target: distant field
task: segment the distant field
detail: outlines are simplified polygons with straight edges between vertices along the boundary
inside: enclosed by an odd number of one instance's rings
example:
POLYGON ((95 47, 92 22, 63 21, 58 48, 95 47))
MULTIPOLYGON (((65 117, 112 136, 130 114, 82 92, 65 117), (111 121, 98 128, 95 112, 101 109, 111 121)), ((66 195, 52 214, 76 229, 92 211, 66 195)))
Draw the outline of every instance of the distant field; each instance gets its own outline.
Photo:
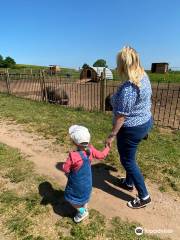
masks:
POLYGON ((150 78, 151 81, 154 82, 176 82, 180 83, 180 71, 176 71, 178 72, 171 72, 164 74, 152 73, 148 72, 148 74, 150 78))
MULTIPOLYGON (((162 82, 166 83, 169 82, 176 83, 180 83, 180 71, 174 71, 163 74, 157 73, 151 73, 150 71, 146 71, 149 76, 149 77, 152 83, 153 82, 162 82)), ((117 72, 113 71, 114 80, 119 80, 119 76, 118 76, 117 72)))
MULTIPOLYGON (((173 71, 163 74, 156 73, 152 73, 148 70, 145 72, 147 72, 150 78, 151 82, 166 82, 180 83, 180 71, 173 71)), ((9 72, 14 73, 30 73, 31 69, 33 72, 37 72, 39 70, 44 69, 48 69, 48 66, 29 65, 25 64, 16 64, 16 67, 12 69, 9 69, 9 72)), ((72 68, 67 68, 61 67, 61 70, 60 75, 64 76, 65 75, 70 75, 71 79, 76 79, 76 80, 80 78, 80 71, 72 68)), ((116 71, 114 70, 112 70, 114 79, 114 81, 119 81, 119 77, 116 71)))
POLYGON ((46 66, 40 66, 36 65, 22 64, 16 64, 15 70, 16 69, 29 69, 27 68, 34 69, 43 69, 48 67, 46 66))
MULTIPOLYGON (((37 73, 40 70, 47 70, 48 68, 48 66, 29 65, 25 64, 16 64, 16 67, 11 69, 8 69, 9 73, 16 73, 27 74, 31 74, 31 70, 33 73, 37 73)), ((66 76, 67 74, 70 75, 71 78, 79 79, 80 73, 78 70, 71 68, 67 68, 61 67, 61 72, 56 75, 59 75, 64 76, 64 75, 66 76)), ((3 71, 3 68, 0 68, 0 70, 2 69, 3 71)))

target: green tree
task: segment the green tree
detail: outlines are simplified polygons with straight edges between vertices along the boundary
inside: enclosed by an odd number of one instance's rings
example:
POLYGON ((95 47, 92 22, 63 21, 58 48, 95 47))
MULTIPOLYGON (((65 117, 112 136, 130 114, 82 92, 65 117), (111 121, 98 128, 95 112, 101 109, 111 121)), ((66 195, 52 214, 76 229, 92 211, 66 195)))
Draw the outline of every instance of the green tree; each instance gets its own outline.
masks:
POLYGON ((0 57, 0 67, 3 67, 3 58, 1 54, 0 57))
POLYGON ((106 63, 106 60, 102 59, 98 59, 93 65, 93 67, 108 67, 106 63))
POLYGON ((90 66, 86 63, 84 63, 82 67, 84 70, 84 68, 88 68, 90 66))
POLYGON ((16 64, 15 60, 12 58, 8 56, 8 57, 5 58, 3 62, 3 67, 7 68, 11 68, 15 66, 16 64))

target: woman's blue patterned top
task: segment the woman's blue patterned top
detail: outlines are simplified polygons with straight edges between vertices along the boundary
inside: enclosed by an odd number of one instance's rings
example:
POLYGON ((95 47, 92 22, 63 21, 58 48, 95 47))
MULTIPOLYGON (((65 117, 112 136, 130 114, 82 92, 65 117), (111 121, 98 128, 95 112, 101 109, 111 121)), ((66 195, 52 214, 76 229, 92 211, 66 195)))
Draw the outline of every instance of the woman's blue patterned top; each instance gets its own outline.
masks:
POLYGON ((138 126, 143 124, 147 122, 151 117, 151 101, 152 91, 150 82, 149 78, 146 73, 141 80, 141 86, 139 87, 133 84, 130 80, 125 82, 125 83, 120 86, 117 91, 112 97, 111 99, 111 103, 113 107, 113 112, 114 116, 120 115, 124 115, 125 117, 124 127, 129 127, 138 126))

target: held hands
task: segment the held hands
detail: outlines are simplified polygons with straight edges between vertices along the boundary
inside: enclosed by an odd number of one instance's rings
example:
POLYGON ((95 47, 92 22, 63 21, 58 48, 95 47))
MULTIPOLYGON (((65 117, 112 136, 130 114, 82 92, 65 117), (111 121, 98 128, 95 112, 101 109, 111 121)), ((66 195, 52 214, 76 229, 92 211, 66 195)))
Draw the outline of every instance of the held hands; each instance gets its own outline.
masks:
POLYGON ((115 136, 114 134, 110 134, 106 140, 105 143, 106 148, 107 146, 111 148, 112 144, 114 140, 115 136))
POLYGON ((68 179, 69 174, 70 173, 65 173, 65 175, 68 179))

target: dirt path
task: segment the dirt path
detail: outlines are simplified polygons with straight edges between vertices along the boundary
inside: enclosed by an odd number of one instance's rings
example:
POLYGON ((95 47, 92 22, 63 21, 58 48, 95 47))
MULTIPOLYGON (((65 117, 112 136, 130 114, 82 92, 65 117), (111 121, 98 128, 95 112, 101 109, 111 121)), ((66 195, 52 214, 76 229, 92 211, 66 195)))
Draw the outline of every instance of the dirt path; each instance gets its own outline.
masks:
MULTIPOLYGON (((105 160, 93 166, 94 180, 94 185, 92 198, 89 206, 96 209, 109 218, 116 216, 120 216, 123 220, 135 221, 141 223, 145 229, 149 230, 172 231, 172 233, 166 234, 161 233, 159 236, 164 236, 169 237, 174 240, 180 239, 180 206, 179 208, 180 199, 176 196, 171 195, 167 193, 162 193, 159 191, 157 186, 148 182, 148 186, 153 200, 152 204, 146 208, 135 210, 130 209, 126 205, 127 200, 128 200, 137 193, 135 192, 130 194, 125 191, 121 191, 116 185, 116 177, 118 174, 110 169, 109 170, 105 164, 105 160)), ((38 173, 47 175, 59 182, 59 186, 65 186, 66 178, 63 173, 57 170, 55 166, 57 162, 66 160, 67 155, 61 147, 53 145, 52 141, 43 139, 43 138, 33 133, 34 134, 25 132, 25 127, 12 123, 1 121, 0 124, 0 142, 4 143, 12 147, 17 148, 24 154, 26 155, 26 158, 34 162, 37 168, 38 173)))

